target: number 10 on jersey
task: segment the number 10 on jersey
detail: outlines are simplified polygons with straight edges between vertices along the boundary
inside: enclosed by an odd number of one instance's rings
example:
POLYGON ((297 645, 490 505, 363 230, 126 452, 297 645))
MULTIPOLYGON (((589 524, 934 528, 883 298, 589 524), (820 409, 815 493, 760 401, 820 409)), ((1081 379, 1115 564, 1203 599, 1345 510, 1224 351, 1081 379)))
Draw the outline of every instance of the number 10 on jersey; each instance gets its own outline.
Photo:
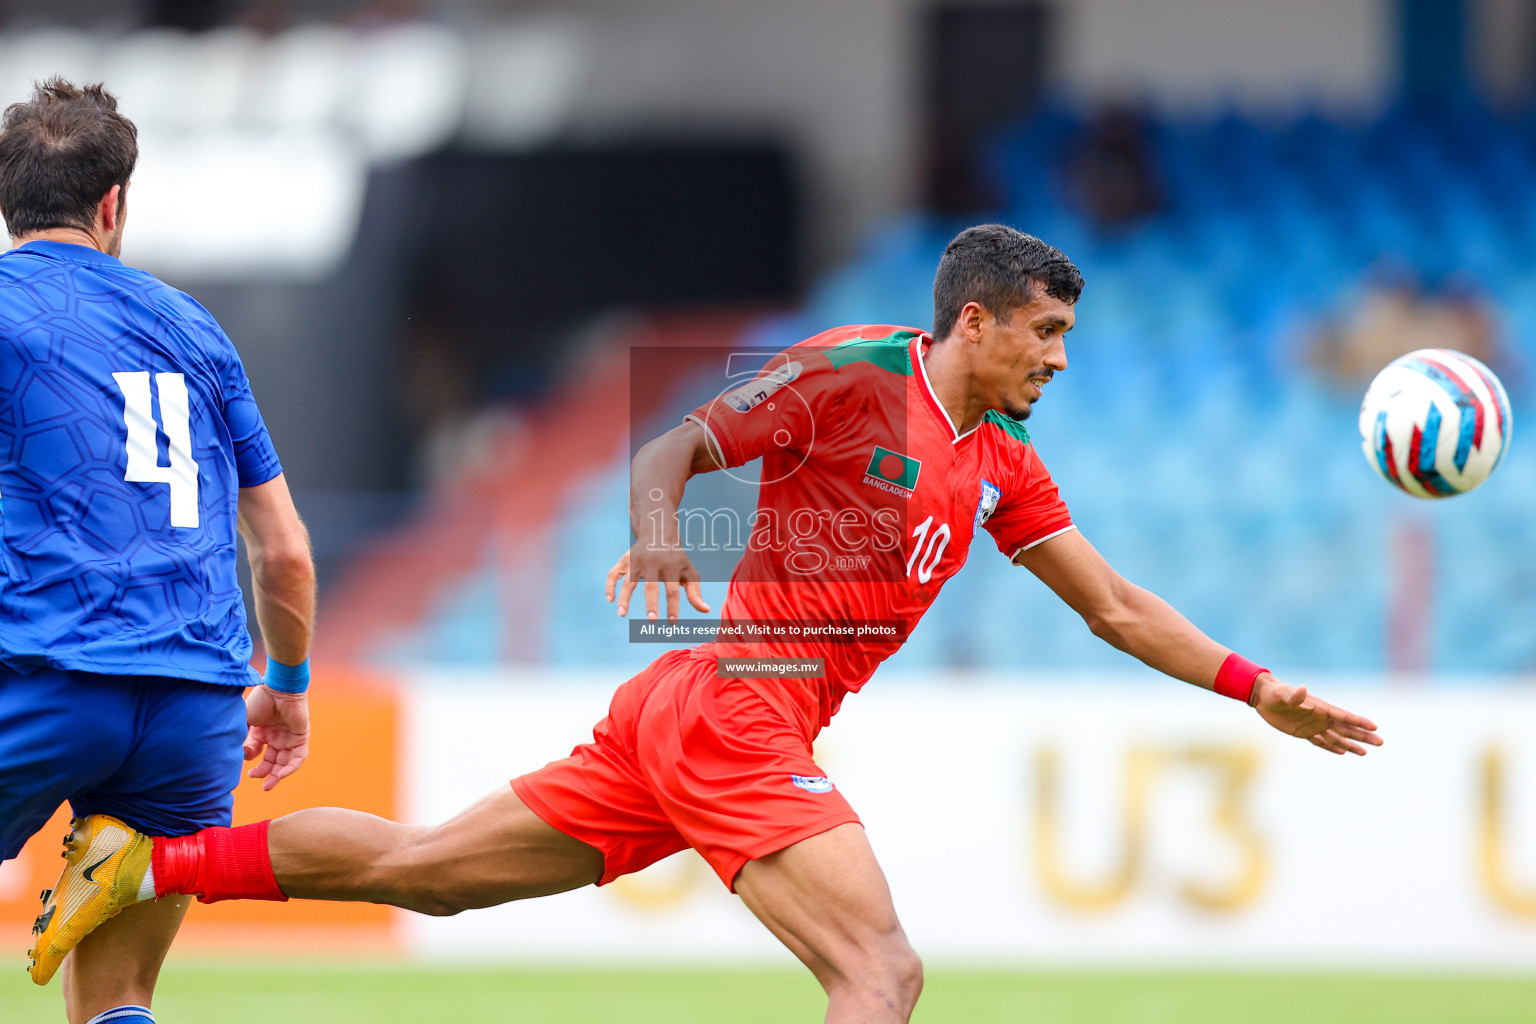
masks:
POLYGON ((157 372, 154 380, 159 394, 162 422, 159 426, 168 439, 169 466, 159 465, 156 422, 153 417, 149 371, 115 372, 113 377, 123 394, 127 461, 124 479, 129 482, 169 484, 170 494, 170 526, 181 528, 199 527, 198 468, 191 451, 188 394, 183 373, 157 372))
POLYGON ((916 542, 907 564, 907 577, 911 577, 915 567, 919 584, 928 583, 947 546, 950 536, 950 528, 948 523, 942 523, 930 533, 934 518, 931 514, 911 533, 916 542))

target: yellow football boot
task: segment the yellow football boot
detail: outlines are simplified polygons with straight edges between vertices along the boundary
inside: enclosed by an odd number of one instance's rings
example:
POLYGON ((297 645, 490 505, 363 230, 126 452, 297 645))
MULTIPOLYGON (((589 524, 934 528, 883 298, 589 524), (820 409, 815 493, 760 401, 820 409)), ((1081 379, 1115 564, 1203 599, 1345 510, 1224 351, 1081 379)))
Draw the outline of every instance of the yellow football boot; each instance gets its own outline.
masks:
POLYGON ((43 911, 33 926, 34 948, 27 952, 31 960, 29 972, 35 984, 46 985, 69 952, 91 931, 139 899, 139 891, 151 864, 153 840, 113 817, 99 813, 72 820, 72 833, 64 839, 66 866, 55 888, 42 892, 43 911))

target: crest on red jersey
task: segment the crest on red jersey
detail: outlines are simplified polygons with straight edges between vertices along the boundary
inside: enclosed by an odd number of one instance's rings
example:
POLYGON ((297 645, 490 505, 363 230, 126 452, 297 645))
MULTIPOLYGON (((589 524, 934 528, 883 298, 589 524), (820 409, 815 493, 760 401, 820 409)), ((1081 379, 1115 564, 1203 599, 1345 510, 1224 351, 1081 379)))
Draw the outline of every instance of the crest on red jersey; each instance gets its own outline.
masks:
POLYGON ((982 479, 980 483, 981 493, 975 516, 973 528, 980 528, 990 517, 996 509, 1001 497, 1001 489, 986 479, 982 479))

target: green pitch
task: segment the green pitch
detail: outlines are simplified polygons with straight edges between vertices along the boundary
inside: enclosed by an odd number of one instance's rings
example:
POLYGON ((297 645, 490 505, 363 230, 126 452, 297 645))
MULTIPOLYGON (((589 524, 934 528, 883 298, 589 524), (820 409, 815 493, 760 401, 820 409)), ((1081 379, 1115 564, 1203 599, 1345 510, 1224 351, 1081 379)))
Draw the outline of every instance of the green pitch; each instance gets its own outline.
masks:
MULTIPOLYGON (((820 1022, 824 1004, 815 982, 794 972, 684 969, 453 969, 406 965, 249 967, 172 962, 154 1006, 161 1024, 270 1019, 290 1024, 415 1024, 425 1021, 532 1022, 539 1024, 787 1024, 820 1022)), ((1399 1024, 1528 1022, 1536 1018, 1536 978, 1318 975, 1210 975, 932 970, 914 1021, 920 1024, 1232 1024, 1358 1024, 1365 1020, 1399 1024)), ((39 1024, 64 1020, 57 986, 36 990, 18 968, 0 987, 0 1020, 8 1024, 39 1024)))

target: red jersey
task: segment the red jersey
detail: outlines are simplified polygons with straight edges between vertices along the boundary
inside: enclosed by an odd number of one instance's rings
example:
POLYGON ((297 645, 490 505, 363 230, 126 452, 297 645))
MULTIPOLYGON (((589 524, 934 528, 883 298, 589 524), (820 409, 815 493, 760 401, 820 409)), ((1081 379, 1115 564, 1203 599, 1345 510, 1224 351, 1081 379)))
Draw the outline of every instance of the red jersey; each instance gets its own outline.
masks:
POLYGON ((859 690, 880 663, 892 654, 965 560, 976 529, 983 526, 1008 558, 1074 526, 1022 423, 994 410, 961 435, 933 393, 921 360, 933 339, 913 328, 863 324, 827 331, 778 354, 753 381, 706 404, 686 418, 702 424, 727 468, 763 458, 759 498, 747 551, 735 570, 721 614, 722 622, 829 623, 846 630, 888 622, 899 627, 887 640, 782 636, 751 643, 719 642, 697 648, 697 657, 824 658, 824 679, 746 679, 765 700, 803 721, 812 733, 829 722, 847 693, 859 690))

